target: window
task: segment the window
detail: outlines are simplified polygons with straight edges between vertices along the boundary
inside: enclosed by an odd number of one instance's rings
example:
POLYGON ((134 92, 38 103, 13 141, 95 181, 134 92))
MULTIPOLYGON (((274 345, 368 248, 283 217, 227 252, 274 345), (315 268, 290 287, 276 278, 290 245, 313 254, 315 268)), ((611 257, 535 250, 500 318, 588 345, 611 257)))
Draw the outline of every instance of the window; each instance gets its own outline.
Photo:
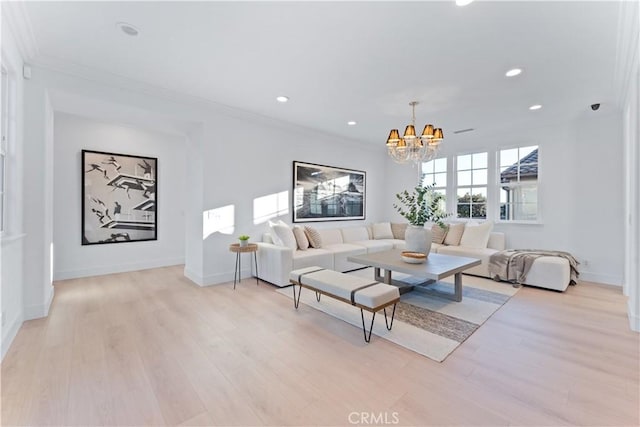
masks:
POLYGON ((488 171, 488 154, 485 152, 457 156, 457 213, 459 218, 479 218, 486 219, 488 171))
POLYGON ((431 185, 436 193, 442 194, 443 197, 440 201, 440 208, 446 212, 447 178, 447 158, 441 158, 422 163, 422 185, 424 186, 431 185))
POLYGON ((530 146, 503 150, 499 151, 500 181, 500 219, 506 221, 538 221, 538 146, 530 146))

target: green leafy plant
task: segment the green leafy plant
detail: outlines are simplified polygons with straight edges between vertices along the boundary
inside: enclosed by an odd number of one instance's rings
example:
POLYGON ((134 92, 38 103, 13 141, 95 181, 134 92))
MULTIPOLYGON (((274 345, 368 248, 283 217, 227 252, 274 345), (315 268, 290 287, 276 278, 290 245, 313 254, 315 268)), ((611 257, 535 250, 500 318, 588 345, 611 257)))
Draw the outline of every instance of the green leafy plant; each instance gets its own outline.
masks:
POLYGON ((241 235, 237 238, 242 241, 246 241, 250 239, 250 236, 246 235, 241 235))
POLYGON ((432 186, 416 186, 411 193, 406 190, 396 194, 398 204, 394 203, 393 207, 412 225, 422 227, 427 222, 432 222, 436 223, 443 228, 447 228, 442 220, 450 215, 441 209, 440 204, 444 197, 443 195, 434 191, 432 186))

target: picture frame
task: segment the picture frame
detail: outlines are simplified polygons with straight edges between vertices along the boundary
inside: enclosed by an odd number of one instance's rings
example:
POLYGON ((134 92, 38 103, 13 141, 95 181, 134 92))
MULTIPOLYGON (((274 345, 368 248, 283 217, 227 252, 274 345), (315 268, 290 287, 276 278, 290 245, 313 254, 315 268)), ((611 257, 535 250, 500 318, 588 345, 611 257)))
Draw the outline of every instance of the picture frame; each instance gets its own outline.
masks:
POLYGON ((135 242, 157 240, 157 194, 158 158, 100 151, 81 150, 81 174, 82 178, 81 193, 81 227, 82 245, 88 245, 135 242))
POLYGON ((364 220, 366 212, 366 172, 358 170, 294 161, 293 166, 293 182, 292 203, 293 223, 347 220, 364 220))

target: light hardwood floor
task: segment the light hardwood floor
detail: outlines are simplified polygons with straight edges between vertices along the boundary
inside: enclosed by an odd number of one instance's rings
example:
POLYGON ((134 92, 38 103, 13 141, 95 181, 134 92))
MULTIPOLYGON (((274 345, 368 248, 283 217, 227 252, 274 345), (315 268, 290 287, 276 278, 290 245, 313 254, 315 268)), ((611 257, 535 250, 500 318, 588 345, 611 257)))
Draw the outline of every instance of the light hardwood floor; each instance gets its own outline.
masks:
POLYGON ((297 310, 270 285, 245 278, 234 292, 231 284, 199 288, 183 277, 181 266, 58 282, 49 318, 25 322, 2 364, 2 425, 349 425, 350 421, 365 421, 356 413, 375 414, 379 423, 399 421, 399 425, 639 425, 639 335, 629 331, 624 298, 618 288, 584 282, 562 293, 525 287, 441 364, 374 336, 370 345, 363 342, 361 330, 303 305, 297 310))

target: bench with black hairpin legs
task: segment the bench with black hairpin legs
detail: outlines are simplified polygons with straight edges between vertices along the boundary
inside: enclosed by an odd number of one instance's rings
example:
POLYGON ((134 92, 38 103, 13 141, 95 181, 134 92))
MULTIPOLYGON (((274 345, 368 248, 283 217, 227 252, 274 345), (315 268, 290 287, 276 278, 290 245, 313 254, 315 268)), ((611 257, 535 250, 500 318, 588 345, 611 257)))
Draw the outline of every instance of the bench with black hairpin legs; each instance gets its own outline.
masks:
POLYGON ((385 322, 387 330, 392 329, 396 306, 401 297, 397 287, 381 283, 360 277, 318 267, 308 267, 292 271, 290 275, 290 281, 293 286, 294 307, 298 309, 301 292, 303 287, 315 292, 316 300, 320 303, 321 296, 324 295, 360 308, 364 338, 366 342, 370 342, 371 335, 376 313, 382 310, 385 316, 385 322), (372 312, 371 324, 368 331, 365 324, 364 311, 372 312), (386 308, 393 305, 390 323, 387 316, 386 308), (296 294, 296 286, 300 287, 296 294))

